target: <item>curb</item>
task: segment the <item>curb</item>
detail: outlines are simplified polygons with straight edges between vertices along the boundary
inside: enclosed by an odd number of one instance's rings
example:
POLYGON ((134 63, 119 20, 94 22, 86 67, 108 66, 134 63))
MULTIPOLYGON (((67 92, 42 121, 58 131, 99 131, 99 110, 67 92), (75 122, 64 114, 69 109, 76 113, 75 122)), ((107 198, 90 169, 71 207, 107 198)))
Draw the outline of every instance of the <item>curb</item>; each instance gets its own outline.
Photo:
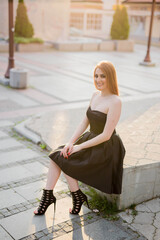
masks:
POLYGON ((14 130, 21 135, 30 140, 34 143, 38 145, 38 144, 42 143, 42 141, 41 137, 37 134, 33 132, 27 128, 26 129, 26 124, 28 123, 30 119, 28 119, 20 123, 13 127, 14 130))

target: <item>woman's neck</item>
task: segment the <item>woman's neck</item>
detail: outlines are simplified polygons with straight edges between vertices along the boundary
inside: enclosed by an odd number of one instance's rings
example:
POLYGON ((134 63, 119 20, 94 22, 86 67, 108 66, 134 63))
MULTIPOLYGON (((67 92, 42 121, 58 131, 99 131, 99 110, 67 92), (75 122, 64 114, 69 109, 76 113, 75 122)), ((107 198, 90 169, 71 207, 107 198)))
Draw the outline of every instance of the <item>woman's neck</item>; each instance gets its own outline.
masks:
POLYGON ((106 97, 112 95, 112 93, 108 90, 103 90, 105 91, 101 91, 100 94, 101 97, 106 97))

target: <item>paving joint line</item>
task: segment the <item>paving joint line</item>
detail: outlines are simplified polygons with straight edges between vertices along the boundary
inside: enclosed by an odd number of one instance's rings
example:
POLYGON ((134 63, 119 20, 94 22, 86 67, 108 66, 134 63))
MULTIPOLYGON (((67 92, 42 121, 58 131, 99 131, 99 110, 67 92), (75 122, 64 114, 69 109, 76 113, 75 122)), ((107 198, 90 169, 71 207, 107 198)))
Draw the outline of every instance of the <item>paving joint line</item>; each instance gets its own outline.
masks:
POLYGON ((6 184, 0 185, 0 191, 6 190, 11 188, 21 186, 29 184, 27 183, 32 183, 37 181, 46 179, 47 175, 47 173, 43 173, 43 174, 32 177, 24 178, 17 181, 12 181, 6 184))
POLYGON ((48 237, 48 239, 54 239, 73 231, 76 230, 80 229, 83 226, 85 226, 94 222, 102 218, 101 216, 98 216, 98 219, 96 213, 91 212, 84 215, 82 216, 84 217, 77 216, 78 217, 71 219, 73 220, 68 220, 50 227, 48 228, 46 228, 33 234, 32 234, 18 240, 40 239, 44 237, 48 237), (88 216, 92 216, 92 218, 87 218, 88 216), (84 220, 85 221, 85 225, 84 222, 84 220), (86 218, 85 220, 84 219, 85 218, 86 218))
MULTIPOLYGON (((37 199, 31 199, 21 203, 13 205, 12 206, 0 209, 0 219, 2 219, 13 215, 18 213, 26 211, 32 208, 33 207, 38 207, 39 203, 39 199, 35 198, 37 199)), ((70 196, 70 193, 69 195, 67 188, 64 192, 64 189, 63 191, 59 191, 54 194, 57 200, 63 199, 64 198, 70 196)))
POLYGON ((44 162, 43 157, 40 158, 43 158, 39 160, 38 156, 37 158, 36 156, 35 158, 23 160, 22 161, 18 161, 11 163, 13 162, 6 164, 0 165, 0 169, 11 168, 15 166, 21 165, 24 166, 28 164, 29 163, 39 162, 45 166, 46 167, 48 167, 49 163, 49 159, 48 162, 44 162))

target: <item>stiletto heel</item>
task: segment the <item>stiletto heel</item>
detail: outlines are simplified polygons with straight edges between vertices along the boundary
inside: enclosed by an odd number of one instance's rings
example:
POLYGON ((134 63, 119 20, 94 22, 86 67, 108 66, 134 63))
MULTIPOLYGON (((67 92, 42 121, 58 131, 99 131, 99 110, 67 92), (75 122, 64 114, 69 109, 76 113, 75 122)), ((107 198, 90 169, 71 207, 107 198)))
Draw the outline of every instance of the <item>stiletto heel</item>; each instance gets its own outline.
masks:
POLYGON ((33 213, 36 215, 43 215, 46 211, 49 206, 53 203, 54 203, 54 212, 56 208, 56 199, 54 195, 53 194, 53 190, 49 190, 43 189, 43 193, 39 206, 37 210, 38 211, 33 213))
POLYGON ((73 203, 73 207, 70 213, 73 214, 78 214, 80 212, 81 208, 81 206, 82 206, 84 202, 86 202, 89 209, 89 205, 87 197, 80 189, 74 192, 71 192, 72 196, 73 203))
POLYGON ((90 209, 88 201, 88 199, 86 199, 86 203, 88 208, 90 209))
POLYGON ((55 198, 54 207, 54 214, 56 211, 56 200, 55 198))

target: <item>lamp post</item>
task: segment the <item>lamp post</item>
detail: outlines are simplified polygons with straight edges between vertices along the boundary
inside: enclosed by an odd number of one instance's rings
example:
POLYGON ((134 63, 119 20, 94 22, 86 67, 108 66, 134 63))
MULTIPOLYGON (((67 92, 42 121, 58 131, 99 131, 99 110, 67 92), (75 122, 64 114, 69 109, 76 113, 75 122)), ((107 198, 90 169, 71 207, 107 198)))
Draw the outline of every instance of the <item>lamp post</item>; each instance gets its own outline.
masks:
POLYGON ((151 64, 150 53, 151 38, 152 31, 153 19, 154 15, 155 3, 157 1, 153 0, 152 2, 151 15, 150 25, 149 32, 148 41, 147 48, 147 52, 145 57, 143 63, 140 64, 147 65, 145 64, 152 66, 150 65, 154 66, 156 64, 152 63, 151 64))
POLYGON ((8 0, 8 5, 9 21, 9 52, 8 67, 5 74, 5 78, 9 78, 10 76, 10 69, 13 68, 14 68, 14 33, 13 18, 13 0, 8 0))

